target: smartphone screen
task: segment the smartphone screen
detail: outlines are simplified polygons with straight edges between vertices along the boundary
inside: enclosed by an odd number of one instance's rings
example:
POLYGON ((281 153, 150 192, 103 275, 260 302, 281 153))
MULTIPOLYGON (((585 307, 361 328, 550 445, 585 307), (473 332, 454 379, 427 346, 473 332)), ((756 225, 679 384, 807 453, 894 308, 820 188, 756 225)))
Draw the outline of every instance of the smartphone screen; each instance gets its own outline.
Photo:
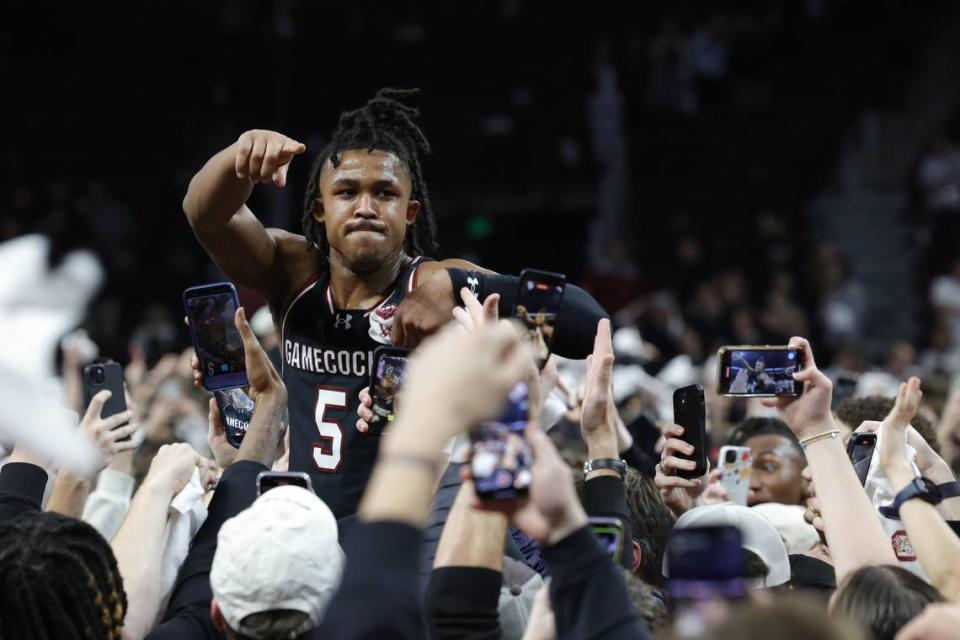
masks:
POLYGON ((401 389, 405 378, 405 369, 410 350, 397 347, 378 347, 374 353, 373 365, 369 387, 372 403, 372 410, 377 418, 377 422, 391 422, 394 418, 394 399, 401 389))
MULTIPOLYGON (((84 405, 88 408, 93 396, 103 390, 111 391, 111 396, 104 404, 101 410, 101 418, 106 418, 123 412, 127 410, 123 373, 121 365, 115 362, 104 362, 88 365, 83 370, 84 392, 84 405)), ((130 440, 132 436, 127 436, 120 441, 130 440)))
POLYGON ((184 293, 184 303, 196 352, 203 375, 203 386, 210 391, 218 389, 247 385, 243 344, 234 319, 238 304, 237 294, 232 284, 226 282, 189 288, 184 293))
POLYGON ((532 479, 530 468, 533 460, 532 451, 524 436, 524 430, 528 421, 529 409, 528 391, 525 383, 518 383, 509 394, 506 407, 502 415, 496 420, 483 423, 471 432, 472 454, 470 466, 477 496, 484 500, 508 500, 526 495, 532 479))
POLYGON ((558 315, 566 284, 564 275, 529 269, 522 271, 513 316, 522 322, 527 332, 528 339, 534 347, 538 367, 542 369, 550 355, 558 315))
POLYGON ((800 349, 785 347, 746 347, 722 347, 719 353, 718 393, 721 395, 762 397, 777 396, 799 396, 802 390, 802 385, 794 380, 793 374, 802 369, 800 349))
POLYGON ((598 540, 601 546, 615 564, 619 564, 623 555, 624 529, 623 524, 618 518, 602 517, 589 517, 588 521, 593 533, 598 540))
POLYGON ((308 475, 303 472, 285 472, 265 471, 258 474, 257 479, 257 496, 261 495, 272 489, 280 486, 291 485, 298 486, 313 491, 312 483, 308 475))
POLYGON ((215 397, 225 431, 228 443, 238 449, 249 426, 255 406, 254 401, 241 388, 218 389, 213 392, 215 397))
POLYGON ((876 446, 877 436, 873 433, 858 433, 854 432, 850 437, 847 444, 847 452, 853 466, 862 485, 864 485, 868 474, 874 451, 876 446))
POLYGON ((692 460, 697 464, 693 470, 677 470, 677 475, 684 478, 698 478, 706 474, 708 469, 706 428, 705 419, 705 404, 703 387, 697 383, 683 388, 677 389, 674 393, 674 422, 685 429, 680 439, 694 446, 694 452, 690 455, 679 453, 674 454, 679 458, 692 460))

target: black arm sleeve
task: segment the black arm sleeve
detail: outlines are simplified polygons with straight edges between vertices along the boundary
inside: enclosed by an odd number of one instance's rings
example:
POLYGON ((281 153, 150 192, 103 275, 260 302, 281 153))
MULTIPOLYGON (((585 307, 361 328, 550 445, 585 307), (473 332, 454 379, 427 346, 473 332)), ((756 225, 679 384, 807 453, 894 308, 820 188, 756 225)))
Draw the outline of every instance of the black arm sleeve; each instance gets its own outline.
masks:
POLYGON ((37 465, 26 463, 12 462, 5 465, 0 470, 0 521, 7 521, 23 513, 40 511, 44 492, 48 477, 46 471, 37 465))
POLYGON ((657 460, 648 453, 642 449, 634 442, 625 450, 620 453, 622 459, 631 467, 635 468, 644 476, 648 478, 655 478, 657 460))
POLYGON ((544 556, 550 567, 553 576, 550 586, 550 597, 555 616, 558 638, 598 639, 613 640, 645 640, 649 638, 649 630, 630 600, 621 572, 608 559, 588 527, 584 527, 558 543, 543 549, 544 556))
POLYGON ((632 569, 633 562, 632 543, 632 530, 626 500, 624 482, 620 478, 611 476, 599 476, 586 481, 584 485, 583 504, 588 516, 599 516, 617 518, 622 522, 624 528, 623 549, 621 564, 628 570, 632 569))
POLYGON ((320 628, 310 633, 307 638, 368 639, 423 639, 426 633, 422 616, 418 569, 421 531, 409 525, 390 522, 375 522, 356 525, 345 545, 347 560, 342 584, 328 608, 320 628))
POLYGON ((268 469, 263 464, 252 461, 239 461, 230 466, 222 475, 209 505, 207 518, 195 537, 173 588, 163 623, 157 626, 148 637, 152 640, 183 637, 180 630, 188 627, 195 633, 192 637, 219 638, 224 637, 213 628, 209 612, 212 595, 209 576, 217 544, 217 536, 222 524, 251 505, 256 498, 256 475, 268 469))
POLYGON ((436 640, 498 640, 502 636, 499 621, 498 608, 500 589, 503 578, 501 572, 486 568, 474 567, 444 567, 433 570, 424 599, 430 626, 430 637, 436 640))
MULTIPOLYGON (((582 359, 592 353, 597 324, 600 319, 609 317, 608 313, 584 289, 567 283, 557 320, 552 346, 554 352, 567 358, 582 359)), ((502 317, 512 314, 520 281, 518 276, 486 274, 459 269, 448 269, 453 285, 455 299, 459 302, 459 290, 464 286, 471 288, 481 301, 494 292, 500 294, 499 312, 502 317)))

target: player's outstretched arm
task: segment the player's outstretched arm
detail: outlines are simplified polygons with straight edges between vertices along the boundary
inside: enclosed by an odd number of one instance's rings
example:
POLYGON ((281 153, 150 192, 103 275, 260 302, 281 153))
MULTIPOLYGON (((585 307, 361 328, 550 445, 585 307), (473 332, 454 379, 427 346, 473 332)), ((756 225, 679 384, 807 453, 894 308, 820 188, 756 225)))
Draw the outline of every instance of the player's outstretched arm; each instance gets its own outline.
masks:
POLYGON ((290 260, 309 254, 306 241, 301 237, 279 230, 265 228, 245 204, 256 184, 270 182, 279 187, 285 186, 287 173, 291 159, 305 151, 305 145, 276 131, 252 130, 242 134, 236 142, 212 157, 192 179, 183 201, 183 210, 197 238, 220 269, 235 283, 265 293, 272 302, 279 303, 286 292, 290 260))
MULTIPOLYGON (((420 268, 417 289, 405 298, 395 314, 391 337, 394 345, 415 346, 426 336, 448 323, 453 308, 459 304, 459 290, 466 286, 481 300, 494 293, 500 294, 499 310, 500 316, 508 316, 512 313, 520 280, 517 276, 499 275, 462 260, 445 260, 441 262, 424 263, 420 268)), ((583 289, 568 283, 561 306, 552 345, 554 353, 569 358, 584 358, 592 352, 596 327, 600 319, 609 317, 606 311, 583 289)))

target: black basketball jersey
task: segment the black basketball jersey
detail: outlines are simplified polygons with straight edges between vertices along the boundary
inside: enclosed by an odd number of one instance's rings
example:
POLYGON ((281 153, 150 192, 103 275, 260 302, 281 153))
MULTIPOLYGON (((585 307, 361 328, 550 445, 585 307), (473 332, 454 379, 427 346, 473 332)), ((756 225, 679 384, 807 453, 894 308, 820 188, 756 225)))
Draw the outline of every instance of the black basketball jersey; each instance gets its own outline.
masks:
POLYGON ((374 350, 380 345, 389 345, 393 316, 403 297, 416 287, 417 269, 426 259, 418 257, 405 266, 380 301, 368 309, 335 309, 328 275, 310 282, 295 296, 283 315, 281 329, 282 376, 287 388, 290 425, 290 470, 307 472, 311 477, 314 490, 338 518, 355 512, 376 460, 380 436, 357 431, 356 426, 360 390, 368 385, 374 350))

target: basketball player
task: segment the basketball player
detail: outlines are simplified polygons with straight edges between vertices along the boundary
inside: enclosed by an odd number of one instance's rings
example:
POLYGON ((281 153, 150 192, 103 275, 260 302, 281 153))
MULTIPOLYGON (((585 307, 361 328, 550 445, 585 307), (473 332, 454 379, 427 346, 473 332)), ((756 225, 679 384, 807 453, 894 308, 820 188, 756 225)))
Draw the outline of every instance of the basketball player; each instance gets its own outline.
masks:
MULTIPOLYGON (((491 273, 462 260, 433 261, 423 254, 434 250, 436 227, 420 163, 430 147, 418 124, 419 112, 406 103, 413 92, 384 89, 359 109, 343 113, 329 143, 312 164, 302 220, 303 235, 264 227, 245 204, 256 184, 270 183, 283 188, 291 160, 306 151, 305 145, 280 133, 263 130, 246 131, 235 143, 213 156, 192 180, 182 206, 199 241, 227 277, 236 284, 263 293, 273 311, 281 338, 282 374, 288 390, 290 425, 290 469, 310 473, 316 492, 339 518, 354 512, 377 456, 378 436, 354 429, 359 392, 368 382, 373 350, 382 343, 412 347, 449 321, 462 287, 469 287, 481 300, 493 292, 501 295, 501 312, 510 312, 520 279, 491 273)), ((580 359, 591 352, 594 326, 605 313, 590 296, 577 287, 567 286, 553 349, 561 355, 580 359)))

